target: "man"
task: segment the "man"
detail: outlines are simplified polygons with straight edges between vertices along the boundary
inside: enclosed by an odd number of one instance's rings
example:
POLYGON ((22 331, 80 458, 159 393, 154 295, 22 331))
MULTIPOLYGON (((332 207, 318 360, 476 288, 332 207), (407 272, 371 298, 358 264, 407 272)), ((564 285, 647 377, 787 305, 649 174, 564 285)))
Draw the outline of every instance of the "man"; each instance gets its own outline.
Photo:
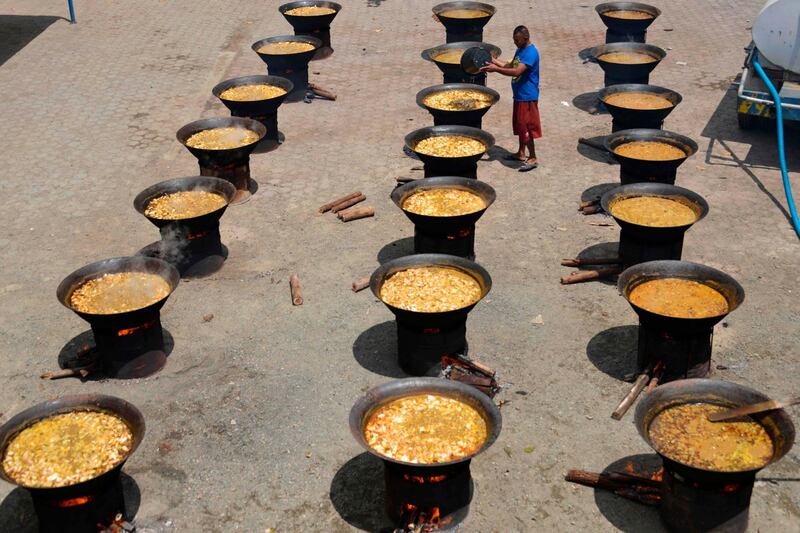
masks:
POLYGON ((480 70, 484 72, 496 72, 513 78, 511 82, 514 102, 513 113, 513 133, 519 137, 519 147, 518 152, 508 158, 524 162, 519 171, 525 172, 537 168, 538 162, 535 151, 534 139, 542 137, 542 130, 538 107, 539 91, 539 52, 535 45, 531 43, 529 30, 524 26, 519 26, 514 29, 513 40, 517 49, 511 62, 505 63, 495 59, 480 70), (526 159, 525 150, 527 146, 528 156, 526 159))

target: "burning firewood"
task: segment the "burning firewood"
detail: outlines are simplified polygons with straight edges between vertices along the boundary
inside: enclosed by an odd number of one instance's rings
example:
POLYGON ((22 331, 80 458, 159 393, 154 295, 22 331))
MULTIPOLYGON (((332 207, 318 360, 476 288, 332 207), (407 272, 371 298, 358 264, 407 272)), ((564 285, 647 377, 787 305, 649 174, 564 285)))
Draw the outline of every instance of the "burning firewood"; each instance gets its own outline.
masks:
POLYGON ((136 531, 136 526, 125 519, 121 513, 118 513, 110 525, 104 526, 101 524, 97 524, 98 533, 132 533, 136 531))
POLYGON ((622 418, 630 408, 647 385, 647 393, 651 392, 658 384, 663 375, 665 366, 661 360, 653 367, 651 367, 637 377, 634 383, 630 390, 618 405, 610 417, 616 420, 621 420, 622 418))
POLYGON ((492 398, 501 390, 496 379, 496 372, 489 367, 477 361, 472 360, 460 354, 452 355, 446 355, 442 357, 442 373, 444 378, 467 384, 476 388, 492 398))
POLYGON ((650 506, 659 506, 662 498, 661 491, 661 481, 640 476, 620 472, 596 473, 579 470, 569 470, 565 477, 566 481, 594 488, 603 489, 630 500, 650 506))

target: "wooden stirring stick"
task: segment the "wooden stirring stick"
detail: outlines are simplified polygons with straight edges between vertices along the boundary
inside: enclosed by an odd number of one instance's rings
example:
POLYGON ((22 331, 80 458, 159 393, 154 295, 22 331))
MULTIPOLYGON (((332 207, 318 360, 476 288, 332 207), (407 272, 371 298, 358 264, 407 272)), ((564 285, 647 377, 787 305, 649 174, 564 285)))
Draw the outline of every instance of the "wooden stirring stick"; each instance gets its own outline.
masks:
POLYGON ((782 400, 770 400, 743 406, 728 410, 713 413, 708 416, 708 420, 715 422, 729 420, 741 416, 753 414, 782 408, 800 403, 800 397, 795 397, 782 400))

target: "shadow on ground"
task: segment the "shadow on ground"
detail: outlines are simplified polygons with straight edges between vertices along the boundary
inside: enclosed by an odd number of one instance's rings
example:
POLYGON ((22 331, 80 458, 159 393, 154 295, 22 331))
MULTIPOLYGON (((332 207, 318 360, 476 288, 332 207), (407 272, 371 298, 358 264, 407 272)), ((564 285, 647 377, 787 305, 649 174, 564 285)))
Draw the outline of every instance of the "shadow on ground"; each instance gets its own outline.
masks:
POLYGON ((377 259, 380 264, 383 264, 394 259, 409 255, 414 254, 414 237, 405 237, 384 245, 378 253, 377 259))
MULTIPOLYGON (((17 487, 9 493, 5 499, 0 503, 0 531, 19 533, 37 533, 39 529, 32 499, 28 490, 21 487, 17 487)), ((119 475, 124 499, 124 508, 123 513, 126 520, 133 521, 141 503, 141 493, 138 485, 134 479, 123 472, 119 475)))
POLYGON ((495 145, 487 151, 487 161, 497 161, 507 168, 518 169, 523 165, 523 162, 515 158, 515 152, 511 152, 502 147, 495 145))
POLYGON ((604 108, 600 109, 600 100, 597 92, 593 91, 577 95, 572 101, 573 106, 592 115, 599 115, 601 114, 608 115, 608 111, 604 108))
POLYGON ((587 62, 591 62, 596 63, 594 56, 593 49, 594 51, 595 46, 591 46, 584 49, 578 52, 578 56, 582 61, 587 62))
POLYGON ((580 202, 585 202, 598 199, 604 195, 607 192, 621 186, 621 182, 609 182, 592 186, 583 191, 580 198, 580 202))
POLYGON ((589 342, 586 349, 587 356, 594 366, 602 372, 616 379, 623 381, 632 381, 637 373, 637 358, 638 326, 629 325, 613 327, 596 334, 589 342))
POLYGON ((383 465, 380 459, 368 453, 364 452, 350 460, 338 470, 331 483, 329 496, 334 507, 343 520, 352 526, 360 530, 378 533, 387 533, 393 531, 392 525, 384 510, 385 494, 385 489, 383 477, 383 465))
MULTIPOLYGON (((601 258, 614 258, 618 257, 619 242, 604 242, 589 246, 577 254, 575 258, 585 261, 601 258)), ((610 264, 606 263, 594 264, 587 262, 586 264, 576 267, 564 267, 576 269, 580 271, 591 270, 596 270, 613 268, 617 264, 610 264)), ((592 280, 592 282, 598 282, 607 285, 616 286, 617 282, 617 274, 609 274, 597 280, 592 280)))
POLYGON ((359 335, 353 345, 353 353, 356 360, 363 368, 377 374, 394 378, 410 377, 400 367, 398 363, 396 326, 394 321, 387 321, 371 327, 359 335))
POLYGON ((577 150, 579 154, 591 160, 605 163, 609 165, 616 165, 617 161, 601 146, 605 139, 606 135, 594 136, 585 139, 594 146, 589 146, 581 142, 577 143, 577 150))
MULTIPOLYGON (((79 368, 86 366, 87 362, 92 361, 96 366, 91 368, 91 373, 87 376, 86 381, 98 381, 108 379, 123 379, 102 369, 102 361, 97 361, 94 337, 90 329, 74 337, 64 345, 58 355, 57 362, 60 369, 79 368)), ((174 348, 174 339, 170 332, 162 326, 164 345, 163 357, 148 362, 147 367, 158 369, 146 377, 157 374, 166 364, 174 348)))
POLYGON ((0 15, 0 66, 22 49, 57 20, 67 20, 60 17, 46 16, 4 15, 0 15))
MULTIPOLYGON (((666 531, 660 520, 657 508, 631 501, 604 490, 595 489, 595 502, 599 510, 609 522, 619 530, 629 533, 657 533, 666 531)), ((642 476, 649 477, 662 467, 661 459, 655 454, 640 454, 625 457, 607 466, 602 472, 627 472, 626 467, 632 466, 635 473, 642 476)))
MULTIPOLYGON (((770 200, 788 221, 792 221, 790 215, 784 206, 785 199, 775 197, 765 186, 757 172, 760 169, 780 169, 777 149, 776 124, 774 120, 760 120, 758 127, 748 130, 739 128, 737 124, 737 96, 735 88, 729 88, 724 95, 702 132, 702 136, 708 138, 704 163, 710 166, 722 166, 743 171, 749 178, 770 200), (737 149, 741 151, 735 144, 747 144, 751 147, 743 158, 736 154, 737 149)), ((800 172, 800 151, 791 149, 800 143, 800 128, 797 124, 784 121, 787 125, 785 136, 787 167, 790 172, 800 172)))

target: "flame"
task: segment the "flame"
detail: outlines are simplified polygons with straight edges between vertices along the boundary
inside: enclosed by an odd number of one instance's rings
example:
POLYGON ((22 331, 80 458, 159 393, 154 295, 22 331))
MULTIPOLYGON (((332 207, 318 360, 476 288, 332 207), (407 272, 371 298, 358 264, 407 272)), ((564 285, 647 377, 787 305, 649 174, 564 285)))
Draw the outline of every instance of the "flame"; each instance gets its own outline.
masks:
POLYGON ((654 481, 663 481, 664 468, 662 467, 654 472, 639 471, 636 467, 632 461, 628 461, 623 468, 624 472, 636 476, 645 477, 650 479, 654 481))
POLYGON ((445 474, 433 476, 413 476, 408 474, 404 474, 403 477, 404 480, 419 484, 432 483, 438 483, 447 479, 449 477, 445 474))
POLYGON ((438 529, 443 525, 447 524, 450 520, 442 521, 440 508, 435 506, 428 511, 421 511, 416 505, 409 503, 404 503, 403 508, 404 525, 407 531, 430 532, 438 529))
POLYGON ((128 336, 136 333, 140 331, 148 329, 156 323, 158 319, 154 319, 139 326, 130 328, 118 330, 116 335, 119 337, 128 336))
POLYGON ((459 229, 456 234, 449 234, 446 236, 447 240, 453 240, 463 238, 470 236, 474 231, 470 228, 459 229))
POLYGON ((428 334, 437 334, 441 332, 440 328, 424 328, 422 331, 423 333, 428 334))
POLYGON ((51 505, 55 507, 62 508, 67 508, 79 506, 84 505, 90 502, 94 499, 94 496, 88 495, 85 496, 61 500, 55 500, 51 501, 51 505))
POLYGON ((210 232, 210 230, 200 232, 186 235, 186 240, 192 241, 193 240, 199 239, 207 236, 210 232))
POLYGON ((721 490, 721 492, 726 493, 732 493, 736 492, 740 490, 741 486, 740 484, 728 484, 724 486, 723 486, 721 490))

